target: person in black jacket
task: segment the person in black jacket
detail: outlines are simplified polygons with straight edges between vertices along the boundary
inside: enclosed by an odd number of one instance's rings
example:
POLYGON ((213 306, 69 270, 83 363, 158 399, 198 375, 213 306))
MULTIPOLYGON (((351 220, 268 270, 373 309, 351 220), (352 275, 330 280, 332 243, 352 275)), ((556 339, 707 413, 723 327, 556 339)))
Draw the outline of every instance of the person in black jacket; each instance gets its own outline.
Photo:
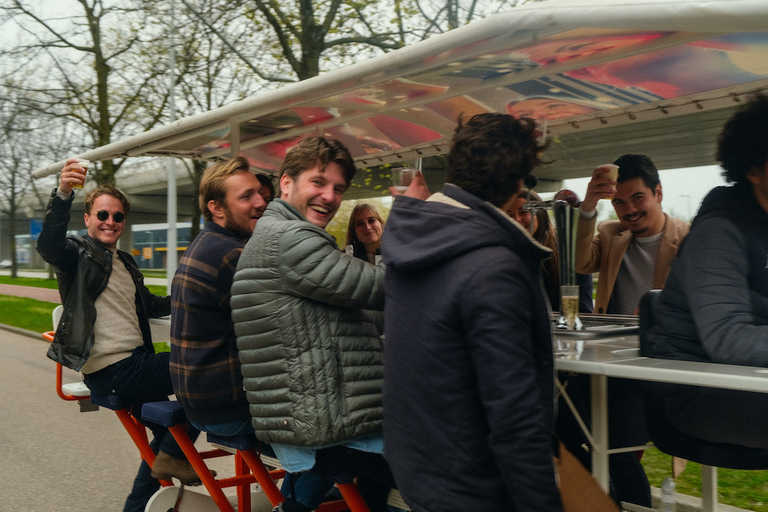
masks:
POLYGON ((480 114, 460 123, 453 139, 448 162, 447 185, 426 201, 397 196, 384 232, 383 257, 385 263, 384 428, 386 456, 405 501, 415 512, 490 511, 561 511, 562 506, 555 479, 550 449, 554 407, 553 357, 547 301, 540 284, 541 263, 551 251, 533 240, 503 211, 518 193, 521 182, 538 162, 542 147, 536 140, 534 121, 501 114, 480 114))
MULTIPOLYGON (((83 373, 85 383, 92 391, 104 394, 116 394, 142 402, 166 400, 173 392, 169 368, 169 353, 154 353, 148 318, 170 315, 170 299, 150 294, 134 259, 127 253, 116 248, 125 227, 125 220, 130 211, 130 204, 125 196, 113 185, 101 185, 87 194, 85 201, 85 222, 88 232, 86 236, 67 235, 71 205, 74 197, 73 184, 83 183, 85 172, 76 159, 69 159, 61 172, 59 188, 51 194, 36 248, 45 261, 55 267, 64 310, 47 356, 64 366, 83 373)), ((135 512, 143 511, 148 500, 160 487, 159 479, 170 480, 173 476, 188 484, 200 483, 198 477, 167 429, 156 425, 149 425, 155 436, 150 446, 158 454, 152 470, 143 461, 123 510, 135 512)), ((193 439, 200 433, 191 428, 190 435, 193 439)))
MULTIPOLYGON (((649 336, 656 357, 685 360, 767 367, 768 361, 768 96, 760 94, 751 98, 726 124, 720 136, 717 156, 724 170, 723 175, 734 186, 714 188, 704 199, 688 235, 672 265, 667 284, 660 297, 656 315, 657 321, 649 336)), ((686 434, 705 440, 754 447, 768 447, 768 395, 708 388, 667 386, 665 408, 671 422, 686 434)))

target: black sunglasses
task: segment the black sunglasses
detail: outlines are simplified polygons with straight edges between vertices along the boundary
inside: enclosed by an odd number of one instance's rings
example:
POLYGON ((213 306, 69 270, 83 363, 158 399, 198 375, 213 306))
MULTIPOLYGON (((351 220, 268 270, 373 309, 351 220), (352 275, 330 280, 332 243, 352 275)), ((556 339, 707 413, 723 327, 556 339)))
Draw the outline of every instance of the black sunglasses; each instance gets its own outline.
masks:
MULTIPOLYGON (((117 223, 122 223, 125 219, 126 215, 121 212, 116 212, 112 214, 113 221, 117 223)), ((99 221, 106 221, 109 217, 109 212, 103 210, 96 212, 96 216, 99 221)))

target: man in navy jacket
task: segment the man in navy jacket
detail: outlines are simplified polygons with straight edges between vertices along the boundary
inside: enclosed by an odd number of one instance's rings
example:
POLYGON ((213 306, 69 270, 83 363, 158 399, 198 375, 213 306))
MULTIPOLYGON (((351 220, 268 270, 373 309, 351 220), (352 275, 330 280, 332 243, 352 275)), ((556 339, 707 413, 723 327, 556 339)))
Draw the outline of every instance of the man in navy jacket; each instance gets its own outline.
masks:
MULTIPOLYGON (((690 231, 673 263, 667 284, 660 297, 656 315, 657 321, 649 336, 656 357, 766 367, 768 363, 768 95, 756 95, 727 122, 720 136, 717 156, 724 170, 723 175, 734 186, 714 188, 704 199, 690 231)), ((707 440, 756 447, 768 448, 768 395, 707 388, 670 386, 666 394, 665 408, 673 424, 689 435, 707 440)))
POLYGON ((551 254, 503 211, 507 203, 515 200, 522 179, 531 172, 543 147, 537 143, 533 121, 500 114, 479 114, 460 124, 452 141, 446 186, 426 201, 398 196, 386 225, 382 246, 386 269, 384 416, 386 456, 405 500, 414 511, 560 511, 562 506, 555 480, 550 450, 553 415, 553 365, 548 308, 539 280, 540 263, 551 254))

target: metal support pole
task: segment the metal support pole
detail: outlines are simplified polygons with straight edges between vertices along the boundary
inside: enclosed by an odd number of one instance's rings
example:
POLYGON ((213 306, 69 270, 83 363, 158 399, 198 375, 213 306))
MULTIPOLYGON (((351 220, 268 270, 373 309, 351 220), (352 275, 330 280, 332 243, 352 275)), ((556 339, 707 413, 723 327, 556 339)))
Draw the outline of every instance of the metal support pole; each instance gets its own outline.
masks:
POLYGON ((593 474, 596 479, 605 492, 609 492, 608 428, 607 395, 607 375, 592 374, 591 379, 592 427, 592 433, 595 441, 592 447, 592 454, 593 474))
POLYGON ((236 121, 232 121, 230 128, 230 158, 235 158, 240 156, 240 124, 236 121))
POLYGON ((718 491, 717 468, 712 466, 702 465, 701 467, 702 489, 702 512, 716 512, 718 509, 718 491))
MULTIPOLYGON (((172 281, 177 267, 177 191, 175 159, 171 157, 168 162, 167 177, 167 255, 167 293, 170 294, 172 281)), ((169 105, 170 109, 170 123, 175 122, 176 113, 175 106, 175 0, 171 0, 170 41, 169 63, 170 75, 169 105)))

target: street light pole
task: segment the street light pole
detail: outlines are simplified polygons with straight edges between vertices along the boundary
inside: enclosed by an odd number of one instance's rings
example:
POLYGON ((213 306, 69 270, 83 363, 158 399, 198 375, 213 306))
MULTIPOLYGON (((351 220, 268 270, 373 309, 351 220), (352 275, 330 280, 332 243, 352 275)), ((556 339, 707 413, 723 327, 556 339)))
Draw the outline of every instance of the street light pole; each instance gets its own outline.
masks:
MULTIPOLYGON (((177 191, 175 161, 174 157, 169 157, 167 176, 167 254, 167 294, 171 293, 172 280, 177 267, 177 231, 176 227, 177 217, 177 191)), ((169 96, 170 120, 171 124, 175 122, 176 113, 175 108, 175 0, 171 0, 171 6, 169 67, 170 71, 170 85, 169 96)))

